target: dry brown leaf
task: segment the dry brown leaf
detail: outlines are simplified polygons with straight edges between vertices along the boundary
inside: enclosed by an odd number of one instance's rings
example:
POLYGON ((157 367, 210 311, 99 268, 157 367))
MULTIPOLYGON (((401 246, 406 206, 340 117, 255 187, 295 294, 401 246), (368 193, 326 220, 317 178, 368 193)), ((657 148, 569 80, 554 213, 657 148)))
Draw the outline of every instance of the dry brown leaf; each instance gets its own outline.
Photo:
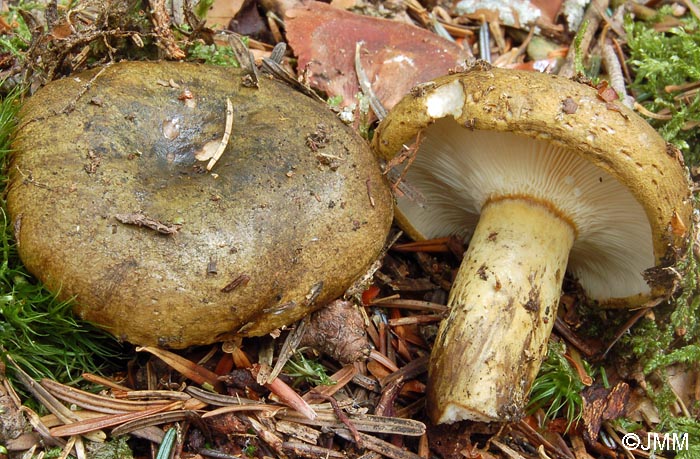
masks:
POLYGON ((123 424, 124 422, 131 421, 164 411, 171 409, 177 409, 183 402, 175 402, 170 404, 158 406, 150 409, 135 412, 107 415, 96 418, 75 422, 50 429, 51 435, 55 437, 79 435, 123 424))
POLYGON ((298 57, 299 73, 307 76, 310 85, 330 96, 343 96, 342 106, 347 106, 355 102, 355 95, 360 91, 354 63, 355 50, 357 42, 365 42, 362 46, 361 62, 376 95, 388 110, 415 85, 447 73, 469 57, 469 53, 455 44, 427 30, 390 20, 362 16, 341 10, 320 2, 309 2, 306 6, 286 11, 287 40, 298 57))
POLYGON ((545 19, 550 23, 554 24, 562 6, 563 0, 530 0, 530 3, 534 6, 540 9, 543 17, 545 19))
POLYGON ((187 378, 198 384, 208 384, 218 390, 222 385, 218 378, 217 374, 207 369, 172 352, 159 348, 146 346, 136 348, 136 352, 147 352, 159 358, 172 368, 187 378))
MULTIPOLYGON (((282 403, 290 407, 300 413, 306 418, 311 420, 315 419, 317 415, 315 411, 298 393, 279 378, 275 378, 272 382, 264 384, 279 400, 282 403)), ((273 369, 260 364, 254 364, 250 370, 254 377, 259 380, 261 379, 259 375, 261 371, 269 372, 273 369)))

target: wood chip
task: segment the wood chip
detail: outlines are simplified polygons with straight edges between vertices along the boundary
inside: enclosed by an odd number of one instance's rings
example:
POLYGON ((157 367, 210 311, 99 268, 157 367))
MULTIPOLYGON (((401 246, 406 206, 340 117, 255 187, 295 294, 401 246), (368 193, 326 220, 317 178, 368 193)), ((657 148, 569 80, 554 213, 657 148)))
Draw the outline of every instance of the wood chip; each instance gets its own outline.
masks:
POLYGON ((276 429, 278 432, 286 434, 310 444, 317 444, 318 441, 321 435, 321 431, 299 423, 284 420, 280 420, 275 423, 276 429))
MULTIPOLYGON (((416 420, 403 418, 372 415, 349 415, 348 418, 359 432, 367 432, 379 434, 391 434, 416 437, 423 435, 426 431, 426 426, 421 422, 416 420)), ((310 420, 295 412, 290 412, 282 413, 277 416, 278 419, 319 427, 323 429, 344 429, 345 425, 340 421, 332 410, 324 409, 316 409, 317 416, 315 420, 310 420)))
MULTIPOLYGON (((374 436, 360 433, 361 440, 365 448, 392 459, 424 459, 417 455, 407 450, 396 446, 390 443, 380 439, 374 436)), ((347 440, 351 440, 352 438, 350 431, 346 429, 334 429, 334 432, 341 437, 347 440)))
POLYGON ((246 274, 240 274, 220 290, 223 293, 227 293, 231 292, 239 287, 244 287, 250 281, 250 277, 246 274))
POLYGON ((326 458, 339 458, 337 459, 347 458, 346 454, 342 452, 321 447, 305 443, 297 442, 282 442, 281 449, 288 453, 293 454, 299 457, 326 458))

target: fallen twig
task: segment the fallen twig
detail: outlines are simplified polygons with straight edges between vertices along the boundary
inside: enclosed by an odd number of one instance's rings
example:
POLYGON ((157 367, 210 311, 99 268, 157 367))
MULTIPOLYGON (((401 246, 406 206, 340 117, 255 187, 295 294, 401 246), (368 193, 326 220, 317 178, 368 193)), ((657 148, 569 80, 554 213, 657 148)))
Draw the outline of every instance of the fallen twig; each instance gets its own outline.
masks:
POLYGON ((549 451, 556 454, 557 456, 568 459, 575 459, 571 451, 564 451, 557 446, 556 446, 546 439, 526 422, 521 420, 516 425, 519 432, 521 432, 528 440, 532 445, 542 445, 549 451))
POLYGON ((107 387, 113 390, 127 392, 131 390, 131 388, 122 385, 115 382, 110 379, 101 376, 88 373, 84 373, 80 376, 87 381, 107 387))
POLYGON ((627 94, 625 80, 622 72, 622 68, 618 59, 617 54, 611 40, 610 39, 606 39, 602 47, 602 60, 608 74, 611 87, 620 95, 623 104, 629 108, 633 108, 635 99, 627 94))
POLYGON ((427 301, 407 299, 403 299, 395 297, 387 297, 385 298, 379 298, 374 300, 369 304, 372 306, 376 306, 386 308, 399 308, 408 310, 427 311, 444 314, 448 310, 447 306, 427 301))
POLYGON ((554 328, 559 335, 561 336, 570 344, 580 352, 584 354, 587 358, 591 358, 598 354, 599 350, 592 347, 573 332, 563 319, 556 317, 555 319, 554 328))
POLYGON ((354 440, 358 447, 363 448, 361 438, 358 430, 355 426, 351 419, 345 414, 339 406, 335 398, 331 396, 324 396, 323 398, 330 403, 332 408, 335 415, 340 421, 351 433, 354 440))
POLYGON ((425 355, 417 358, 408 363, 399 369, 381 379, 380 383, 383 387, 389 384, 394 380, 398 378, 402 378, 406 381, 410 380, 427 371, 429 356, 425 355))
POLYGON ((148 228, 161 234, 170 235, 176 234, 178 232, 182 225, 176 224, 163 223, 152 218, 148 217, 141 213, 130 213, 126 214, 117 214, 114 216, 120 223, 148 228))
POLYGON ((421 315, 416 315, 391 319, 388 320, 388 325, 392 327, 402 326, 407 325, 419 325, 440 322, 444 318, 444 314, 425 314, 421 315))
POLYGON ((382 416, 394 416, 394 410, 393 406, 396 399, 403 386, 403 376, 395 379, 389 384, 383 390, 380 398, 375 407, 375 414, 382 416))
POLYGON ((268 428, 252 416, 245 417, 246 418, 259 438, 269 445, 279 456, 282 459, 286 458, 282 451, 282 446, 283 442, 282 438, 268 428))
POLYGON ((510 459, 526 459, 522 455, 507 445, 493 438, 489 441, 495 446, 510 459))
POLYGON ((401 252, 419 252, 442 253, 450 253, 450 248, 448 244, 453 237, 445 237, 427 240, 415 241, 407 243, 397 244, 392 247, 391 250, 401 252))
POLYGON ((166 54, 169 59, 177 60, 185 58, 185 54, 176 43, 174 35, 170 27, 171 23, 170 18, 167 12, 165 0, 150 0, 149 2, 151 9, 151 17, 154 28, 156 34, 156 38, 161 47, 165 50, 166 54))
POLYGON ((70 114, 74 110, 77 103, 80 98, 90 89, 93 84, 103 73, 109 66, 111 64, 106 64, 93 76, 92 76, 90 80, 84 84, 82 86, 75 97, 61 110, 60 114, 70 114))
POLYGON ((621 326, 602 354, 601 358, 605 358, 610 350, 611 350, 621 337, 625 335, 633 325, 653 308, 665 300, 663 297, 652 301, 646 304, 621 326))
POLYGON ((264 58, 262 62, 262 70, 276 78, 286 83, 292 87, 315 100, 325 103, 325 100, 318 95, 314 90, 295 79, 281 64, 269 58, 264 58))
POLYGON ((583 19, 582 24, 587 23, 587 27, 581 40, 579 50, 574 45, 570 46, 564 63, 557 74, 569 78, 575 77, 575 71, 574 65, 576 53, 585 53, 588 49, 596 33, 601 21, 600 11, 607 9, 609 0, 593 0, 588 6, 583 19))
POLYGON ((275 429, 279 432, 303 441, 309 444, 318 444, 320 438, 322 434, 320 430, 306 425, 290 421, 276 419, 275 422, 275 429))
POLYGON ((113 392, 114 397, 118 399, 133 400, 145 400, 149 399, 168 400, 175 400, 186 401, 192 398, 191 396, 183 392, 168 390, 138 390, 130 391, 132 390, 124 392, 114 391, 113 392))

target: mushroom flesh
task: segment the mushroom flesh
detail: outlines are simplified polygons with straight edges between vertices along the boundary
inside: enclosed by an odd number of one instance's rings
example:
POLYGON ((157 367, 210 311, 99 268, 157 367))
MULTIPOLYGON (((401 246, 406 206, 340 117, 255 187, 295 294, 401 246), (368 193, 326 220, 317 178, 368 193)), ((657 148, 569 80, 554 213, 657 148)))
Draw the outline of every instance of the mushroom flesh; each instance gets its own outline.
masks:
POLYGON ((416 240, 455 234, 471 239, 448 299, 449 315, 441 324, 431 356, 427 410, 436 424, 461 420, 504 421, 520 417, 530 388, 546 352, 547 343, 555 318, 565 272, 569 270, 591 298, 606 306, 634 306, 667 293, 668 284, 648 281, 647 271, 670 264, 686 238, 691 209, 688 181, 684 167, 658 134, 642 119, 620 104, 602 101, 594 88, 552 75, 499 69, 483 65, 421 85, 404 98, 378 127, 372 146, 387 161, 412 144, 416 158, 401 174, 415 196, 397 197, 397 221, 416 240))

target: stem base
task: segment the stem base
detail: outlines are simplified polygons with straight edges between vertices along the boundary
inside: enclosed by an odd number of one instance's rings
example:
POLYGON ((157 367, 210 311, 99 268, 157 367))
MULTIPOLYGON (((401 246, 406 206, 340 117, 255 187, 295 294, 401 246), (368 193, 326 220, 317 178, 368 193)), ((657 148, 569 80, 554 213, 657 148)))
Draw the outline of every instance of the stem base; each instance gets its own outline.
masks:
POLYGON ((547 350, 547 342, 553 326, 568 258, 575 236, 574 227, 550 206, 523 198, 508 198, 489 202, 485 206, 452 288, 449 301, 450 314, 441 324, 431 357, 428 393, 428 411, 434 423, 449 423, 465 419, 484 421, 509 421, 520 417, 532 384, 547 350))

